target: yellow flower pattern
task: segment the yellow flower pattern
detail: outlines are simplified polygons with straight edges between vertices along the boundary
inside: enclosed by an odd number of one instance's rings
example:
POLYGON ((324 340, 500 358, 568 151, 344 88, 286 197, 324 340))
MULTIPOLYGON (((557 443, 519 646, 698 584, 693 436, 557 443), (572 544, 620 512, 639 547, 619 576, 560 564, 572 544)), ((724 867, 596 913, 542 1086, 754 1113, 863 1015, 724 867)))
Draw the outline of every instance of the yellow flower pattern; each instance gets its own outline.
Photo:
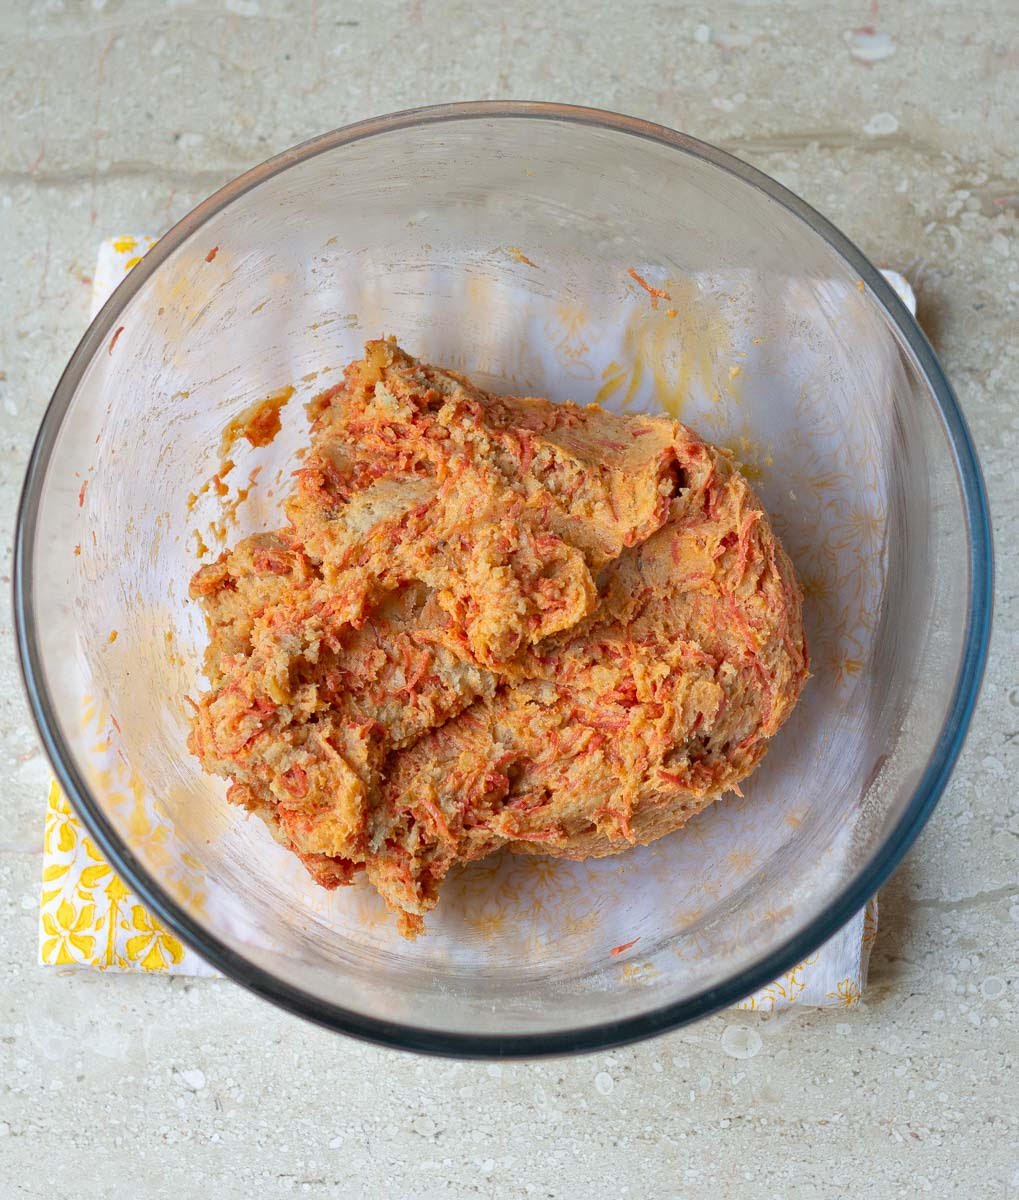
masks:
POLYGON ((44 937, 41 949, 43 961, 50 964, 58 965, 89 961, 93 958, 96 939, 89 931, 94 928, 95 904, 84 904, 78 907, 62 897, 53 910, 42 912, 41 921, 44 937))
POLYGON ((819 952, 798 964, 780 978, 740 1003, 738 1007, 748 1011, 773 1012, 796 1002, 801 998, 807 986, 806 979, 811 968, 818 962, 819 952))
POLYGON ((47 814, 44 836, 44 851, 47 855, 64 854, 74 851, 77 842, 78 830, 76 819, 67 801, 59 792, 54 800, 51 792, 51 802, 47 814))
POLYGON ((131 927, 138 932, 126 940, 125 947, 129 961, 136 962, 145 970, 166 970, 170 964, 179 964, 183 956, 183 948, 180 942, 161 927, 141 905, 134 904, 131 909, 131 927))
POLYGON ((86 833, 55 781, 51 783, 48 799, 40 912, 40 961, 45 965, 74 966, 167 972, 176 969, 189 974, 208 974, 211 970, 140 905, 86 833))
POLYGON ((839 981, 834 990, 826 994, 828 999, 838 1006, 847 1008, 856 1006, 860 1002, 861 994, 860 986, 854 979, 847 977, 839 981))
POLYGON ((878 899, 875 895, 866 905, 863 916, 862 940, 865 948, 868 953, 876 940, 878 925, 878 899))

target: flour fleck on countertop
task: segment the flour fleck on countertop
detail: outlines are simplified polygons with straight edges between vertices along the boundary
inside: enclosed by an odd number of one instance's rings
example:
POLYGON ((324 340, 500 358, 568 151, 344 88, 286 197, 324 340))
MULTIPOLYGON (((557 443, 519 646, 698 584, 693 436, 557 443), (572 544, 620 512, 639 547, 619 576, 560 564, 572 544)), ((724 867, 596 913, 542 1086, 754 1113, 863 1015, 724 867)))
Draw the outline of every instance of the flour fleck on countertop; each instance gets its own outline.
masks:
POLYGON ((899 129, 899 121, 892 113, 882 112, 871 117, 863 127, 863 132, 871 136, 885 136, 893 134, 899 129))
POLYGON ((721 1043, 724 1052, 731 1057, 742 1059, 754 1057, 762 1048, 762 1039, 760 1034, 755 1030, 748 1027, 733 1025, 728 1025, 722 1034, 721 1043))
POLYGON ((606 1072, 601 1071, 596 1074, 594 1082, 597 1091, 603 1095, 609 1095, 614 1089, 614 1078, 606 1072))

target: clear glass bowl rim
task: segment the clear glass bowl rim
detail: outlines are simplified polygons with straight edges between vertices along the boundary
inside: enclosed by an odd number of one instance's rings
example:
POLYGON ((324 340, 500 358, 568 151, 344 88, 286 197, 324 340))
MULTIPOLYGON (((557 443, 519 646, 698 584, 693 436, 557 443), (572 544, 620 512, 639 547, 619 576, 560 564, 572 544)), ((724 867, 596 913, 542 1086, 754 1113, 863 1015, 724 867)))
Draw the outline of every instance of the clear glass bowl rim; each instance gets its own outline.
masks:
POLYGON ((12 579, 15 634, 24 685, 37 731, 58 782, 100 848, 123 879, 164 923, 208 962, 256 994, 321 1025, 380 1045, 459 1058, 535 1057, 595 1051, 653 1036, 702 1018, 741 999, 775 979, 816 950, 876 893, 921 831, 945 787, 963 744, 983 676, 990 634, 993 585, 993 555, 988 503, 978 458, 958 401, 928 340, 886 280, 854 244, 809 205, 767 175, 710 144, 645 120, 597 109, 546 102, 473 101, 416 108, 351 124, 307 141, 256 166, 219 189, 164 234, 122 282, 87 329, 64 370, 45 413, 30 456, 16 520, 12 579), (45 680, 32 603, 35 530, 48 466, 61 425, 87 366, 106 341, 129 301, 170 255, 211 217, 250 189, 297 164, 344 145, 390 131, 469 119, 510 120, 522 118, 592 126, 651 140, 713 164, 772 198, 827 242, 856 273, 891 320, 911 354, 939 410, 956 468, 967 523, 969 603, 961 658, 946 718, 931 757, 899 821, 858 875, 801 932, 713 988, 625 1020, 581 1028, 512 1035, 439 1032, 357 1013, 308 993, 252 963, 199 924, 175 902, 117 834, 88 787, 61 732, 45 680))

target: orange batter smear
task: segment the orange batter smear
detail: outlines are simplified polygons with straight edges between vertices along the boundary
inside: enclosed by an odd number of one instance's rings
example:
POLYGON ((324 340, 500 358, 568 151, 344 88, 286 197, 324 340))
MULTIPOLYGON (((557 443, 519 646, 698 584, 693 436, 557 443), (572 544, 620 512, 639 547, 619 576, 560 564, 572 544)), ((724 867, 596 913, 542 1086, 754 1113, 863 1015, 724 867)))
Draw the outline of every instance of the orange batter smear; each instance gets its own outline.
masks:
POLYGON ((248 498, 262 468, 257 466, 249 472, 247 487, 238 487, 236 494, 228 499, 224 499, 222 505, 222 519, 225 524, 236 524, 238 509, 248 498))
POLYGON ((224 459, 221 463, 219 470, 212 475, 197 491, 188 494, 186 505, 187 511, 192 511, 200 498, 212 490, 221 499, 229 493, 229 486, 225 481, 225 477, 236 467, 232 459, 224 459))
MULTIPOLYGON (((627 269, 627 274, 650 295, 652 309, 657 309, 659 300, 666 300, 671 301, 672 297, 668 291, 653 286, 632 267, 627 269)), ((675 316, 677 312, 673 309, 668 309, 666 315, 675 316)))
POLYGON ((517 246, 508 246, 505 251, 514 262, 534 268, 538 270, 537 264, 524 254, 521 248, 517 246))
POLYGON ((280 411, 294 395, 295 387, 288 385, 249 406, 227 424, 223 432, 220 449, 221 456, 225 457, 240 437, 246 439, 252 447, 263 447, 270 444, 281 429, 280 411))
POLYGON ((284 507, 286 526, 240 540, 194 574, 189 590, 206 615, 209 637, 204 667, 211 689, 195 704, 189 746, 208 770, 229 780, 228 799, 262 818, 323 887, 344 886, 364 877, 378 890, 408 937, 419 932, 453 866, 500 850, 576 858, 613 854, 672 832, 752 772, 791 710, 808 675, 799 586, 760 502, 730 456, 673 420, 487 393, 461 375, 417 361, 391 341, 378 340, 345 370, 343 381, 310 401, 311 441, 284 507))

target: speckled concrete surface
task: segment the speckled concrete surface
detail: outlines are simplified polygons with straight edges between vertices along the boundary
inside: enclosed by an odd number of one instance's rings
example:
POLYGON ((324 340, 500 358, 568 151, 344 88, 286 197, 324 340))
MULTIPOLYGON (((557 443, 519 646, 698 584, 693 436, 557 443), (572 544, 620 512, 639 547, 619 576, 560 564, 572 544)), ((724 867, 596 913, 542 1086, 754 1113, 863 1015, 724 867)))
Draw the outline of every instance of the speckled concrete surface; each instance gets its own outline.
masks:
POLYGON ((0 745, 5 783, 0 852, 0 1195, 24 1197, 332 1196, 747 1197, 993 1197, 1019 1194, 1016 1064, 1019 993, 1019 851, 1016 494, 1019 257, 1017 253, 1019 12, 1015 3, 809 3, 559 5, 505 2, 492 9, 457 1, 363 4, 51 2, 0 1, 0 504, 7 583, 10 532, 23 465, 47 398, 84 324, 95 245, 110 231, 162 229, 237 171, 314 133, 375 113, 441 100, 492 97, 559 99, 623 110, 687 130, 738 153, 793 187, 843 227, 877 262, 902 268, 918 286, 921 316, 959 392, 983 459, 996 524, 998 563, 996 628, 987 682, 960 768, 931 823, 884 893, 867 1002, 849 1013, 803 1013, 770 1021, 727 1015, 636 1048, 579 1060, 497 1066, 427 1061, 354 1044, 287 1017, 228 983, 67 974, 35 967, 35 928, 45 767, 28 722, 11 650, 6 585, 0 658, 0 745), (725 1037, 732 1025, 754 1027, 761 1039, 725 1037))

